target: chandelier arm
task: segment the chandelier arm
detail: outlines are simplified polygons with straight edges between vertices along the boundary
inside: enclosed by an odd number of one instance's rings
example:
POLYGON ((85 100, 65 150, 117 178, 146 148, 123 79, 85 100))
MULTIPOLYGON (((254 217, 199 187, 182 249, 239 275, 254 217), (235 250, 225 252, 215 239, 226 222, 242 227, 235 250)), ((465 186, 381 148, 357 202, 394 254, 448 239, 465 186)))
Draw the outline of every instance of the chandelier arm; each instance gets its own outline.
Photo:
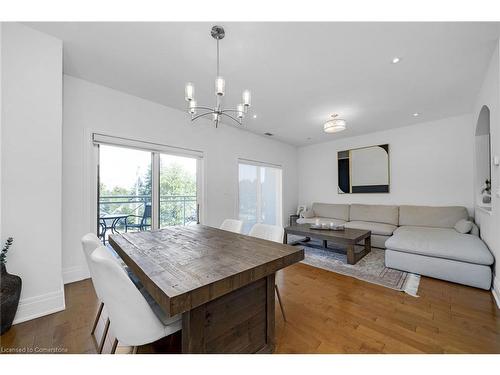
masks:
POLYGON ((213 108, 201 106, 196 106, 191 108, 198 109, 207 110, 213 112, 214 112, 213 108))
POLYGON ((191 121, 194 121, 201 117, 215 113, 214 111, 210 111, 212 112, 208 112, 201 114, 197 115, 191 118, 191 121))
POLYGON ((221 113, 230 112, 234 112, 238 113, 242 111, 235 110, 225 109, 227 110, 222 110, 221 113))
POLYGON ((232 116, 227 114, 227 113, 222 112, 221 115, 225 116, 231 119, 237 123, 239 124, 237 125, 242 125, 242 122, 232 116))

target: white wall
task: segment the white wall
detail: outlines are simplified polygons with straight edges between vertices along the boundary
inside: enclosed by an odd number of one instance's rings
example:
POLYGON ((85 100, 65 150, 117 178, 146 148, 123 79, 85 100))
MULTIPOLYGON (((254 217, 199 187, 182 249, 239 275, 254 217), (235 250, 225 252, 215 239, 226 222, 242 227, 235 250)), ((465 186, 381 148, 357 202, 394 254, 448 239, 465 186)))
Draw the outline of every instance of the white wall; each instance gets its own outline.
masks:
MULTIPOLYGON (((472 122, 473 128, 471 131, 471 137, 475 136, 477 122, 482 106, 487 105, 490 111, 491 156, 500 156, 500 100, 499 87, 500 83, 499 66, 500 62, 499 55, 499 49, 498 44, 493 54, 480 91, 477 98, 474 108, 472 122)), ((500 275, 500 243, 500 168, 492 164, 491 174, 492 184, 492 209, 489 213, 480 209, 476 209, 476 218, 481 230, 481 236, 487 244, 497 260, 494 269, 495 274, 494 283, 497 298, 500 297, 500 283, 498 275, 500 275)), ((475 195, 480 195, 476 190, 475 195)), ((477 166, 475 173, 478 173, 477 166)))
POLYGON ((299 203, 309 205, 313 202, 344 203, 440 205, 464 205, 472 211, 473 203, 473 143, 471 119, 469 114, 415 125, 312 145, 299 148, 298 159, 299 183, 299 203), (347 149, 389 143, 390 155, 390 193, 368 194, 337 194, 337 152, 347 149))
POLYGON ((19 24, 2 23, 2 82, 1 183, 1 231, 3 240, 8 236, 13 236, 15 241, 8 255, 8 272, 21 276, 23 283, 20 303, 15 322, 18 322, 63 309, 64 305, 64 293, 61 275, 61 186, 62 172, 61 159, 62 103, 62 43, 57 39, 19 24))
POLYGON ((1 206, 2 200, 2 185, 1 181, 2 171, 2 130, 3 126, 2 97, 3 88, 2 75, 2 61, 3 45, 2 40, 3 42, 2 34, 3 28, 3 24, 4 23, 0 22, 0 242, 3 247, 2 220, 1 222, 2 216, 2 204, 1 206))
POLYGON ((206 202, 206 225, 218 226, 226 218, 234 217, 237 211, 237 158, 243 158, 283 165, 283 200, 284 222, 287 222, 288 214, 296 210, 297 198, 297 151, 295 147, 228 126, 223 126, 215 129, 211 121, 199 120, 192 125, 186 113, 133 96, 68 76, 64 76, 63 145, 63 266, 65 283, 87 277, 87 272, 80 246, 80 238, 84 233, 95 230, 95 218, 93 218, 92 201, 95 190, 91 177, 96 168, 92 163, 92 147, 90 137, 92 131, 118 136, 204 151, 206 202))

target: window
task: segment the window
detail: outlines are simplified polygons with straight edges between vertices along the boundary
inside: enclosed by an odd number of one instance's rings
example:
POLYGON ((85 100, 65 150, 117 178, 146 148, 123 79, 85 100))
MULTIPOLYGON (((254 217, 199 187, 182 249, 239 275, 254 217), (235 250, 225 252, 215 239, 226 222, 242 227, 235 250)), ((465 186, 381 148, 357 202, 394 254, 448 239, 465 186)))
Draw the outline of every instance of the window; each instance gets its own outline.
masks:
POLYGON ((140 231, 160 228, 172 225, 187 225, 199 222, 200 213, 201 188, 200 180, 202 159, 198 152, 186 152, 174 154, 178 149, 149 143, 110 137, 94 134, 94 141, 98 151, 98 176, 97 223, 98 233, 105 244, 109 235, 116 232, 140 231))
POLYGON ((195 158, 176 156, 177 155, 160 154, 160 194, 159 198, 160 210, 160 216, 159 223, 160 228, 172 225, 184 225, 197 222, 197 161, 195 158))
POLYGON ((254 164, 244 161, 239 161, 239 217, 243 222, 243 230, 246 234, 255 223, 262 223, 282 226, 282 171, 280 167, 261 164, 254 164))

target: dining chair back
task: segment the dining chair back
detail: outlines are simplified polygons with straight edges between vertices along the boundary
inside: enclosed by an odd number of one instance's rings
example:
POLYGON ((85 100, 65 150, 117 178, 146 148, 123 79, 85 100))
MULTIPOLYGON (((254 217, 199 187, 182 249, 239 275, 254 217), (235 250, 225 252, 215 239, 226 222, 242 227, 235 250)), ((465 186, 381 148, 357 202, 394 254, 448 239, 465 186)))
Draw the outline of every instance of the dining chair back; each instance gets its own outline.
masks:
POLYGON ((284 230, 282 227, 274 225, 265 224, 257 223, 251 229, 248 236, 251 236, 267 240, 281 243, 283 242, 284 230))
MULTIPOLYGON (((284 229, 280 226, 265 224, 257 223, 250 229, 249 235, 254 237, 276 242, 282 243, 284 235, 284 229)), ((283 317, 284 321, 287 322, 284 308, 278 286, 275 283, 275 289, 278 300, 283 317)))
MULTIPOLYGON (((82 248, 86 261, 91 277, 94 284, 92 266, 90 260, 90 256, 95 249, 102 245, 100 239, 93 233, 88 233, 81 238, 82 248)), ((95 283, 94 288, 99 299, 102 300, 100 296, 100 291, 96 288, 95 283)))
POLYGON ((225 219, 222 224, 221 223, 220 229, 236 233, 241 233, 243 222, 239 220, 231 219, 225 219))
MULTIPOLYGON (((90 260, 90 257, 93 251, 101 245, 99 238, 93 233, 88 233, 81 238, 82 248, 87 264, 91 278, 92 283, 94 287, 95 292, 100 303, 94 321, 91 331, 92 336, 95 332, 98 324, 104 307, 104 303, 99 285, 97 285, 95 281, 95 277, 93 271, 93 266, 90 260)), ((103 348, 109 327, 109 319, 106 319, 106 321, 98 347, 98 352, 101 353, 103 348)))
POLYGON ((91 254, 90 259, 94 272, 95 282, 102 291, 102 296, 108 312, 111 323, 111 329, 117 340, 127 345, 136 346, 150 343, 177 331, 181 329, 181 323, 180 316, 175 316, 169 319, 167 327, 156 316, 143 296, 130 279, 122 267, 115 261, 113 256, 104 246, 100 246, 91 254))

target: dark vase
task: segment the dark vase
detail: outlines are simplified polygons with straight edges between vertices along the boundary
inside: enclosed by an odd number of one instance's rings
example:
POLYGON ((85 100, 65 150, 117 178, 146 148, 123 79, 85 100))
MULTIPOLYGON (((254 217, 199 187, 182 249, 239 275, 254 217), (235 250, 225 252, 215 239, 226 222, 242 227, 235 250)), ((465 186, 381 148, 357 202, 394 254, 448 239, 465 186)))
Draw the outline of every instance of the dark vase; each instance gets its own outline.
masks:
POLYGON ((9 330, 16 314, 20 298, 22 283, 20 276, 9 274, 6 269, 5 264, 1 263, 0 286, 0 291, 1 309, 0 313, 1 325, 1 335, 2 335, 9 330))

